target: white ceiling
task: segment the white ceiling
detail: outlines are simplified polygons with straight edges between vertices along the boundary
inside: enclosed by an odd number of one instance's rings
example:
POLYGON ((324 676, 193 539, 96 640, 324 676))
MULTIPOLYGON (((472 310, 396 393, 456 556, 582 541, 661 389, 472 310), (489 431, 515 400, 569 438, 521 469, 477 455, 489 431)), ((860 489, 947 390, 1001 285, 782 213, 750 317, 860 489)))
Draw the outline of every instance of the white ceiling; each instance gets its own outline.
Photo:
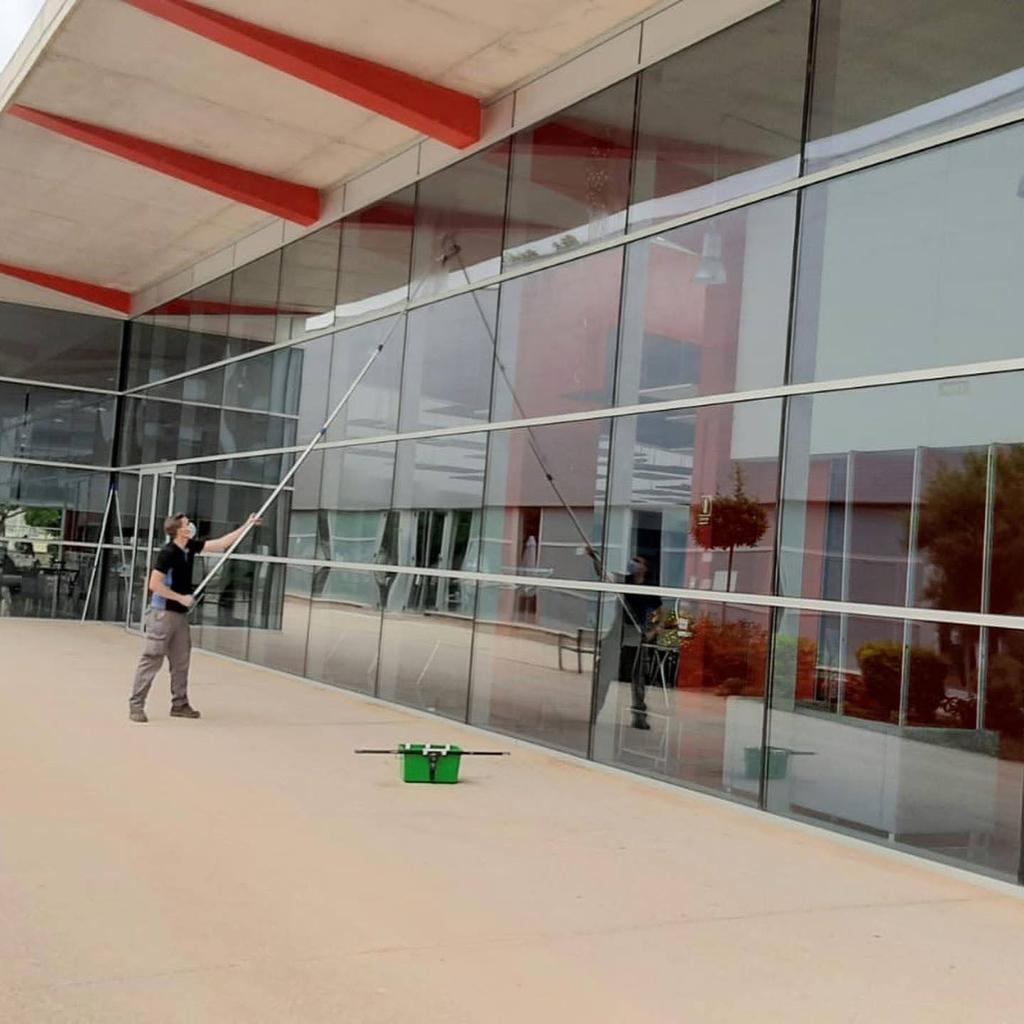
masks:
MULTIPOLYGON (((260 172, 326 190, 417 140, 415 132, 147 14, 119 0, 80 0, 38 56, 11 101, 108 127, 260 172)), ((69 141, 7 115, 0 118, 0 260, 135 293, 273 220, 266 214, 69 141)), ((486 102, 655 5, 646 0, 298 0, 203 0, 204 5, 298 37, 383 63, 471 94, 486 102)), ((83 304, 0 276, 0 299, 72 308, 83 304)))

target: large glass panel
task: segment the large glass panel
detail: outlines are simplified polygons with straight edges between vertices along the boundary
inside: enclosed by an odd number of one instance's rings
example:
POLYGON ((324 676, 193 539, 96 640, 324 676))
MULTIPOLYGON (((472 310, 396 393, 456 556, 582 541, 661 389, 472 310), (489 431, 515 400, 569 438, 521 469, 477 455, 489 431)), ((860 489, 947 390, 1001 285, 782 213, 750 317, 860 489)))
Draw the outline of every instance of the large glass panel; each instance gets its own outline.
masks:
POLYGON ((386 603, 381 635, 378 696, 460 720, 465 719, 476 584, 443 576, 394 574, 384 598, 386 603))
POLYGON ((3 354, 2 372, 5 376, 115 390, 119 387, 118 372, 123 324, 117 320, 0 302, 0 350, 3 354))
POLYGON ((286 566, 279 563, 263 563, 257 567, 254 588, 247 654, 246 659, 254 664, 298 675, 304 674, 313 572, 308 566, 286 566))
POLYGON ((341 222, 337 222, 288 245, 282 250, 281 282, 278 304, 277 341, 285 341, 328 328, 334 323, 341 231, 341 222))
POLYGON ((277 250, 233 272, 228 323, 229 344, 225 356, 235 355, 275 341, 276 332, 281 266, 281 250, 277 250))
POLYGON ((585 411, 610 405, 613 391, 613 370, 619 321, 619 301, 623 254, 618 248, 506 282, 502 287, 498 339, 498 362, 494 376, 494 404, 492 418, 498 420, 585 411))
POLYGON ((376 574, 323 567, 318 567, 313 578, 307 661, 304 673, 311 678, 337 686, 373 694, 377 671, 382 608, 386 600, 394 574, 376 574))
POLYGON ((73 462, 99 466, 110 466, 115 400, 112 396, 0 382, 0 456, 46 461, 73 462))
POLYGON ((1024 126, 1014 126, 815 186, 805 191, 792 379, 803 382, 1019 357, 1024 298, 1019 271, 1021 177, 1024 166, 1024 126))
MULTIPOLYGON (((248 622, 253 610, 253 593, 257 570, 257 563, 232 557, 210 582, 193 617, 196 627, 193 632, 196 644, 206 650, 242 659, 246 656, 249 631, 248 622)), ((206 558, 196 564, 195 576, 198 580, 213 567, 213 560, 206 558)))
POLYGON ((402 303, 409 295, 410 260, 415 201, 415 187, 411 186, 375 204, 345 218, 342 224, 339 276, 336 303, 336 317, 339 324, 402 303))
POLYGON ((99 536, 99 529, 108 493, 109 474, 48 467, 0 463, 0 616, 71 617, 81 616, 99 536))
POLYGON ((603 595, 598 646, 598 661, 593 756, 598 760, 756 803, 757 799, 765 677, 771 640, 768 609, 670 598, 652 592, 603 595))
POLYGON ((178 399, 151 398, 127 396, 123 401, 123 417, 121 455, 121 465, 139 465, 199 457, 220 452, 220 430, 221 410, 216 406, 185 403, 178 399))
MULTIPOLYGON (((992 641, 988 663, 988 720, 982 725, 976 710, 980 666, 977 627, 787 612, 778 617, 766 772, 768 808, 1015 879, 1019 868, 1024 770, 1021 763, 1021 696, 1017 632, 1003 631, 992 641)), ((759 743, 761 725, 760 707, 737 707, 728 728, 737 785, 746 749, 759 743)), ((753 792, 756 777, 741 783, 753 792)))
POLYGON ((332 415, 379 346, 383 347, 334 419, 327 434, 327 440, 345 440, 391 433, 397 429, 405 327, 405 316, 397 316, 350 328, 335 335, 327 410, 332 415))
POLYGON ((633 143, 633 131, 637 78, 631 77, 514 136, 504 263, 506 268, 623 233, 625 226, 633 143))
POLYGON ((597 596, 587 592, 537 587, 528 615, 523 615, 523 589, 509 584, 481 584, 474 639, 470 712, 471 723, 582 755, 586 755, 592 690, 594 638, 597 621, 597 596))
POLYGON ((395 443, 376 444, 325 450, 322 489, 316 535, 316 557, 333 561, 362 563, 395 562, 395 538, 390 535, 397 523, 396 517, 387 515, 390 504, 395 457, 395 443))
POLYGON ((811 3, 807 0, 785 0, 645 70, 641 76, 637 152, 629 227, 636 228, 749 193, 797 176, 799 168, 811 3))
POLYGON ((1017 409, 1023 374, 1007 374, 796 397, 791 400, 786 459, 780 584, 785 595, 870 603, 1021 614, 1021 589, 1017 538, 1021 511, 1019 468, 1023 427, 1017 409))
MULTIPOLYGON (((606 487, 610 427, 608 421, 595 420, 552 426, 491 432, 484 506, 484 527, 481 545, 481 570, 492 573, 594 581, 600 574, 601 537, 606 487)), ((519 608, 523 621, 536 621, 537 603, 543 592, 525 585, 520 591, 519 608)))
POLYGON ((622 405, 674 400, 783 384, 789 311, 796 200, 789 195, 692 224, 630 245, 627 258, 626 287, 616 403, 622 405))
POLYGON ((467 295, 461 295, 414 310, 408 316, 402 389, 400 428, 403 432, 461 425, 488 419, 498 295, 497 287, 482 289, 467 295))
MULTIPOLYGON (((169 376, 196 369, 229 356, 227 340, 231 295, 231 274, 206 284, 181 297, 168 301, 146 316, 138 318, 130 324, 127 382, 129 388, 157 382, 169 376)), ((180 381, 169 384, 162 393, 168 397, 187 398, 198 401, 219 401, 221 389, 215 376, 196 375, 187 385, 180 381)), ((237 342, 234 351, 242 351, 244 346, 237 342)))
POLYGON ((418 189, 413 255, 413 295, 423 298, 497 274, 500 270, 510 144, 506 140, 420 181, 418 189))
POLYGON ((704 590, 769 593, 772 585, 773 553, 777 500, 781 399, 622 417, 614 422, 605 564, 626 582, 704 590))
MULTIPOLYGON (((475 570, 477 566, 487 437, 481 433, 398 442, 392 506, 399 517, 396 528, 389 531, 389 549, 382 560, 394 564, 438 569, 475 570)), ((423 607, 472 613, 465 594, 455 581, 449 584, 431 577, 422 577, 423 607)))
POLYGON ((817 169, 928 134, 1020 108, 1024 102, 1024 47, 1017 6, 1004 0, 917 0, 913 3, 894 4, 887 0, 819 0, 818 25, 808 160, 810 169, 817 169))

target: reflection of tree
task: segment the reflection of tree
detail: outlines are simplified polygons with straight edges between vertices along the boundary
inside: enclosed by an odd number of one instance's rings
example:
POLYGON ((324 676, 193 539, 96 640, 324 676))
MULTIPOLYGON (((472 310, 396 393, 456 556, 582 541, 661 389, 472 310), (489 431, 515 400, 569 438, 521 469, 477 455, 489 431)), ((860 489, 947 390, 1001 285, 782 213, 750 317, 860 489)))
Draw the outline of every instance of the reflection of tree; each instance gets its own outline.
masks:
MULTIPOLYGON (((920 510, 917 544, 920 551, 927 554, 931 569, 930 577, 923 594, 936 608, 980 610, 987 471, 987 455, 981 451, 966 454, 959 467, 942 466, 924 488, 920 510)), ((993 515, 992 552, 998 563, 998 572, 992 574, 989 592, 989 612, 1000 614, 1021 614, 1024 610, 1024 537, 1024 444, 1001 447, 996 456, 995 467, 997 487, 993 515)))
POLYGON ((20 503, 0 502, 0 536, 5 535, 6 531, 6 523, 8 519, 12 518, 23 511, 23 507, 20 503))
POLYGON ((26 509, 24 518, 27 526, 38 529, 53 529, 59 527, 61 523, 61 510, 57 508, 44 507, 26 509))
POLYGON ((737 464, 734 468, 734 486, 732 495, 724 496, 717 491, 713 499, 709 516, 702 516, 700 506, 695 506, 691 511, 691 534, 696 543, 707 550, 715 549, 728 551, 726 590, 731 590, 734 553, 737 547, 753 547, 761 538, 767 529, 768 517, 762 505, 745 493, 741 468, 737 464))

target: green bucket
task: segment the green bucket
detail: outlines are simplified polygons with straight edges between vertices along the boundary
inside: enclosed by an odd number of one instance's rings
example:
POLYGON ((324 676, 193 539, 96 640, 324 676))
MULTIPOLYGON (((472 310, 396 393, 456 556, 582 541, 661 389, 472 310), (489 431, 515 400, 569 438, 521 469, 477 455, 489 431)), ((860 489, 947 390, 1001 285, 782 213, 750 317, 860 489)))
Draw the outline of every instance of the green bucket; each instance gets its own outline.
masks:
MULTIPOLYGON (((772 781, 786 778, 788 773, 788 767, 791 750, 784 748, 768 747, 767 778, 772 781)), ((760 777, 762 761, 762 747, 744 747, 744 777, 750 779, 756 779, 760 777)))
POLYGON ((452 784, 457 783, 462 751, 460 747, 448 744, 436 745, 417 743, 401 743, 398 748, 401 755, 402 771, 402 781, 409 783, 437 783, 452 784))

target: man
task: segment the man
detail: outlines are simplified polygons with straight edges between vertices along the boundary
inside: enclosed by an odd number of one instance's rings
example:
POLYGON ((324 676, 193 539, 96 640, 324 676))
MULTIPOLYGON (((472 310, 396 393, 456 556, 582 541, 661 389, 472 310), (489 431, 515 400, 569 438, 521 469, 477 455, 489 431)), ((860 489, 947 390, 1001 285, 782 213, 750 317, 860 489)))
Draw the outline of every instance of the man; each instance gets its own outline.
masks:
MULTIPOLYGON (((620 679, 629 679, 632 687, 632 728, 649 731, 650 727, 646 713, 647 707, 645 698, 647 666, 642 654, 641 644, 650 643, 658 632, 656 617, 663 605, 659 596, 649 593, 628 593, 622 598, 627 613, 622 624, 620 660, 620 679)), ((632 559, 624 583, 642 585, 648 584, 649 565, 646 557, 638 554, 632 559)))
POLYGON ((170 668, 172 703, 170 713, 172 717, 199 719, 201 714, 189 705, 187 691, 191 646, 187 613, 193 602, 192 572, 195 558, 200 552, 215 553, 226 551, 239 538, 249 525, 256 526, 260 521, 254 516, 243 526, 222 537, 205 541, 195 539, 195 527, 183 512, 165 519, 164 530, 170 540, 158 553, 147 587, 153 595, 146 628, 146 644, 138 665, 130 702, 130 720, 139 723, 148 722, 144 707, 150 687, 166 655, 170 668))

